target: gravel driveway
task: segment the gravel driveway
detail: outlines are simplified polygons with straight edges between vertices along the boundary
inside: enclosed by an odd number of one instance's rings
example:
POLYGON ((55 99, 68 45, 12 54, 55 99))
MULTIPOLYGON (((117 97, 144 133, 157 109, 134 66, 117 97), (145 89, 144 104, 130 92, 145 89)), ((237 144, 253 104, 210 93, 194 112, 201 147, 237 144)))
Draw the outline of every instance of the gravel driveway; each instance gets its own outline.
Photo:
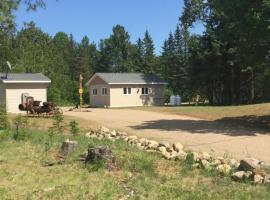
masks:
POLYGON ((64 112, 65 115, 97 122, 97 123, 114 129, 123 130, 131 134, 138 135, 136 136, 155 139, 159 141, 164 140, 171 142, 180 142, 184 145, 186 149, 198 151, 213 151, 220 155, 224 154, 238 158, 241 158, 249 156, 263 160, 270 164, 270 132, 257 132, 256 130, 252 130, 221 123, 191 117, 145 111, 126 109, 96 109, 89 109, 89 112, 64 112))

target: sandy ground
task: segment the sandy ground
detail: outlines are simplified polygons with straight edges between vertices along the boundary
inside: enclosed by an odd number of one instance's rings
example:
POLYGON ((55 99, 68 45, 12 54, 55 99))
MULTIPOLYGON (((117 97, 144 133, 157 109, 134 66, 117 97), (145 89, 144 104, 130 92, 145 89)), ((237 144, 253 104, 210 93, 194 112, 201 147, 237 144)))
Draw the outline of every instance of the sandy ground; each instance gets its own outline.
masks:
POLYGON ((240 159, 246 157, 254 157, 263 160, 269 164, 270 164, 270 132, 260 132, 242 127, 238 126, 238 127, 227 124, 222 124, 217 122, 184 116, 167 114, 145 111, 126 109, 96 109, 88 109, 88 112, 69 112, 65 111, 64 114, 68 116, 96 122, 100 125, 119 130, 123 130, 131 134, 138 135, 136 136, 155 139, 159 141, 180 142, 185 145, 186 149, 197 151, 212 151, 220 155, 226 155, 235 157, 240 159))

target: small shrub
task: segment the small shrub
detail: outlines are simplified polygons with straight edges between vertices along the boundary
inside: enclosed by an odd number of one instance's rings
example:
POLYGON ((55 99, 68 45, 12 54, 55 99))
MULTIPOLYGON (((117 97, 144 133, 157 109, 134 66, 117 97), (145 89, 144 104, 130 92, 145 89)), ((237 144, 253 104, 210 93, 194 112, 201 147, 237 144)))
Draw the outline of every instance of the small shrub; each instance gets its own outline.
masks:
POLYGON ((4 130, 8 128, 8 119, 6 111, 6 107, 5 104, 0 104, 0 130, 4 130))
POLYGON ((14 136, 13 136, 15 140, 21 140, 25 139, 26 134, 26 130, 28 123, 28 118, 23 116, 20 114, 16 116, 14 120, 15 129, 14 136))
POLYGON ((49 133, 50 135, 54 135, 57 134, 62 133, 64 127, 63 122, 64 118, 62 113, 58 112, 53 116, 53 123, 52 127, 49 128, 49 133))
POLYGON ((70 132, 74 135, 77 135, 78 134, 80 130, 78 126, 78 122, 74 120, 72 120, 72 122, 71 120, 69 124, 70 128, 70 132))

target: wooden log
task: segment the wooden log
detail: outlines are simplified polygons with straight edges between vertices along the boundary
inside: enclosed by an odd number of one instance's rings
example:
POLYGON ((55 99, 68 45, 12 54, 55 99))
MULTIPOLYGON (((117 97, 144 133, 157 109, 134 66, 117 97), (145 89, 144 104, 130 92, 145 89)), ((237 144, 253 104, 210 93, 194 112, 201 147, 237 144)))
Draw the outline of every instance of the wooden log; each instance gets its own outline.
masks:
POLYGON ((64 155, 67 155, 73 152, 74 152, 74 151, 78 146, 78 142, 76 141, 71 141, 68 139, 62 143, 62 145, 61 150, 64 155))
POLYGON ((85 160, 86 165, 88 163, 95 162, 97 160, 105 160, 107 164, 107 165, 110 170, 115 168, 115 158, 112 153, 108 146, 99 146, 101 147, 93 148, 88 148, 88 152, 86 157, 85 160))

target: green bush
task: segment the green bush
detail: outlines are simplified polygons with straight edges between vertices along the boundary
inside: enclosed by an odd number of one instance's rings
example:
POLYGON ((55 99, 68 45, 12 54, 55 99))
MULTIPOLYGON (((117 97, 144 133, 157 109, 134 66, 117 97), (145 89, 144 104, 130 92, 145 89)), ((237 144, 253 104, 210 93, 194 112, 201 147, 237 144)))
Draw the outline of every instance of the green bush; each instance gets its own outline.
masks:
POLYGON ((0 104, 0 130, 4 130, 8 128, 8 119, 7 115, 6 108, 5 104, 0 104))
POLYGON ((74 120, 72 120, 72 122, 71 120, 69 124, 70 128, 70 132, 74 135, 77 135, 78 134, 80 130, 78 126, 78 122, 74 120))
POLYGON ((49 128, 49 133, 54 134, 58 134, 63 132, 64 126, 63 124, 64 118, 63 114, 60 112, 56 112, 53 117, 53 123, 52 127, 49 128))
POLYGON ((26 132, 27 127, 28 123, 28 118, 20 114, 16 116, 14 120, 15 129, 14 136, 13 136, 15 140, 21 140, 25 139, 27 133, 26 132))

